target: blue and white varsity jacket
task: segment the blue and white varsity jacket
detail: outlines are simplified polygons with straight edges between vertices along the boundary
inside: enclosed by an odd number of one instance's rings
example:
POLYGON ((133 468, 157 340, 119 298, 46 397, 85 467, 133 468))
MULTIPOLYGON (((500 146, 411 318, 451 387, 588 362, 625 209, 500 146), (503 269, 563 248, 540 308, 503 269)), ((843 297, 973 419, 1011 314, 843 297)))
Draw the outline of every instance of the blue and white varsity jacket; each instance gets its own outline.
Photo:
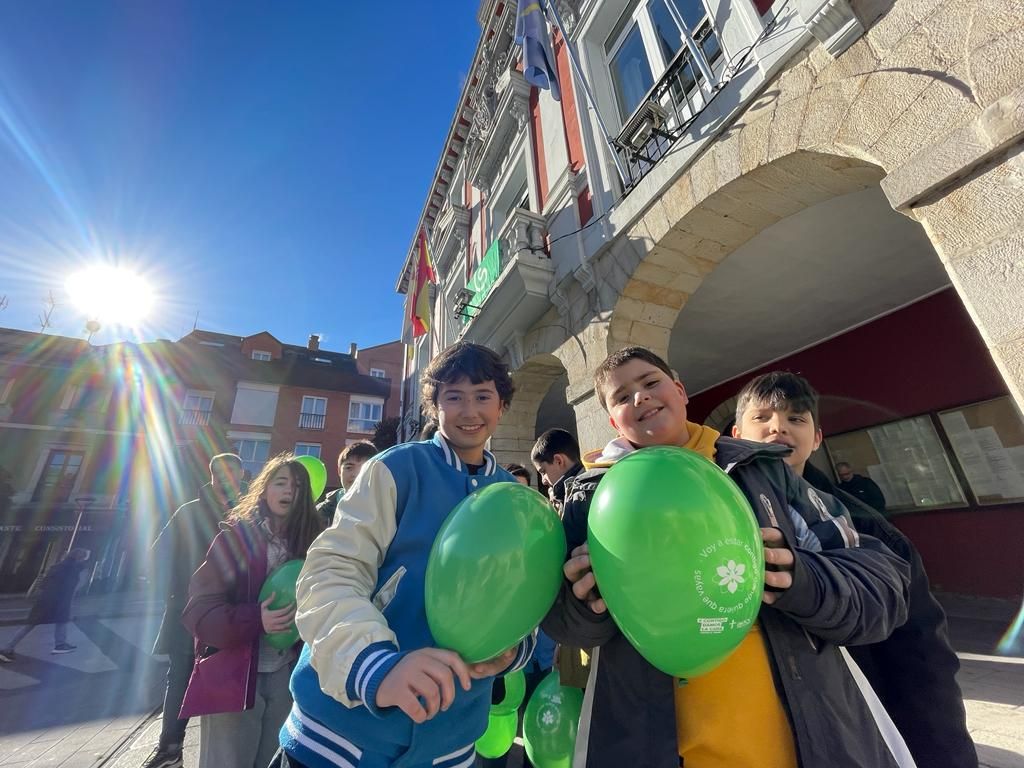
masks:
MULTIPOLYGON (((439 529, 451 510, 470 493, 489 484, 515 480, 485 451, 485 467, 473 476, 439 432, 432 441, 400 444, 368 460, 350 491, 339 501, 333 524, 310 547, 298 583, 296 621, 304 646, 290 683, 295 705, 280 734, 283 749, 310 768, 373 766, 457 768, 473 765, 474 743, 486 730, 493 678, 475 680, 467 693, 456 683, 456 698, 449 709, 418 725, 397 707, 380 709, 374 704, 380 682, 406 652, 436 645, 427 625, 424 603, 424 580, 429 552, 439 529)), ((533 635, 522 641, 510 670, 524 667, 535 643, 533 635)))

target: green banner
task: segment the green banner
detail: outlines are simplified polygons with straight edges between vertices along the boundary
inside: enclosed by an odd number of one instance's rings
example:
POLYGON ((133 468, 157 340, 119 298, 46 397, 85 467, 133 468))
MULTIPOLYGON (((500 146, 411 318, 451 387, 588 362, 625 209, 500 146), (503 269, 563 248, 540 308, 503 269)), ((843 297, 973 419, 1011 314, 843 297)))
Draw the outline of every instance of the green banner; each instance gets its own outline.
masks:
POLYGON ((473 292, 472 304, 478 307, 482 306, 500 273, 500 240, 495 240, 488 249, 484 257, 473 273, 467 284, 467 289, 473 292))

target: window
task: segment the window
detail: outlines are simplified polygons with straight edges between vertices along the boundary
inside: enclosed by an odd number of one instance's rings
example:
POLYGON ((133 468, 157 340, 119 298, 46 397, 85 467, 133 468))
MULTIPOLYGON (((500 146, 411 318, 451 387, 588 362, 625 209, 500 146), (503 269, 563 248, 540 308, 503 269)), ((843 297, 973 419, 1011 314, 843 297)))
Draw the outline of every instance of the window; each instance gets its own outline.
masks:
POLYGON ((688 53, 683 59, 676 61, 681 51, 686 47, 682 33, 667 4, 673 4, 709 64, 719 59, 722 53, 718 38, 702 0, 651 0, 645 3, 633 3, 622 16, 604 45, 614 93, 622 121, 626 121, 642 102, 657 80, 673 65, 673 101, 690 105, 687 94, 695 89, 701 77, 699 68, 694 66, 688 53))
POLYGON ((9 402, 14 383, 14 379, 10 377, 6 377, 0 376, 0 405, 3 405, 9 402))
POLYGON ((236 387, 236 392, 231 419, 232 424, 273 427, 277 409, 279 387, 275 385, 270 385, 257 382, 239 382, 236 387))
POLYGON ((180 424, 207 425, 210 420, 215 393, 191 390, 187 390, 179 421, 180 424))
POLYGON ((323 397, 307 396, 303 396, 302 403, 299 419, 299 427, 305 429, 323 430, 325 427, 325 419, 327 399, 323 397))
POLYGON ((377 368, 370 368, 370 376, 378 378, 388 378, 385 370, 377 368))
POLYGON ((60 407, 61 411, 100 412, 107 408, 111 392, 86 384, 81 385, 72 385, 67 388, 60 407))
POLYGON ((315 443, 309 443, 299 442, 295 444, 294 453, 295 456, 312 456, 318 458, 321 456, 321 444, 315 443))
POLYGON ((236 439, 235 446, 236 453, 242 458, 243 468, 255 476, 261 470, 269 455, 270 441, 266 439, 247 439, 236 439))
POLYGON ((382 419, 383 401, 378 399, 366 399, 353 397, 350 403, 348 426, 348 432, 372 433, 375 427, 382 419))
POLYGON ((43 471, 37 483, 33 497, 33 501, 39 501, 44 500, 51 503, 63 503, 68 501, 73 489, 84 458, 84 452, 61 449, 52 449, 49 454, 43 471))
POLYGON ((266 351, 260 350, 252 350, 252 359, 258 361, 270 361, 272 358, 271 353, 266 351))

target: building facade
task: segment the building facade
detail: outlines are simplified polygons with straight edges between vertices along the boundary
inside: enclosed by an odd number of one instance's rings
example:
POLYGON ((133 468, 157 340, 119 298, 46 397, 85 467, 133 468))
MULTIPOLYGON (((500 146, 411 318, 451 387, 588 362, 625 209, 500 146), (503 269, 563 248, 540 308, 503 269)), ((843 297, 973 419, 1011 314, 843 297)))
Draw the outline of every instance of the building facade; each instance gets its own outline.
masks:
POLYGON ((353 344, 348 354, 323 350, 313 335, 306 346, 283 344, 268 332, 242 337, 196 330, 179 340, 94 347, 81 340, 0 329, 0 592, 22 592, 73 544, 93 551, 90 589, 110 589, 123 585, 144 563, 143 554, 170 513, 209 480, 208 461, 214 453, 239 452, 248 471, 255 476, 269 457, 284 451, 319 456, 328 468, 328 488, 339 486, 336 458, 346 444, 372 437, 379 421, 398 416, 403 347, 398 341, 360 351, 353 344))
MULTIPOLYGON (((887 488, 893 522, 911 535, 946 590, 1014 597, 1024 588, 1024 437, 1020 413, 1024 392, 1024 170, 1023 16, 1015 5, 987 0, 564 0, 555 3, 569 41, 555 30, 552 45, 562 100, 526 83, 513 37, 515 4, 484 0, 477 11, 482 34, 418 224, 430 232, 440 284, 433 287, 432 332, 416 341, 405 389, 406 423, 416 421, 415 375, 438 349, 460 338, 487 344, 502 353, 514 369, 518 393, 491 446, 502 461, 525 461, 535 435, 552 425, 575 429, 584 447, 598 446, 613 434, 590 381, 593 367, 612 350, 641 343, 666 357, 687 385, 693 414, 727 427, 728 400, 752 373, 777 365, 805 371, 826 397, 824 465, 846 460, 887 488), (952 574, 953 546, 973 530, 978 544, 952 574), (994 566, 983 543, 996 540, 1007 557, 994 566), (582 79, 571 64, 570 47, 577 53, 582 79)), ((411 297, 416 262, 412 248, 396 286, 411 297)))

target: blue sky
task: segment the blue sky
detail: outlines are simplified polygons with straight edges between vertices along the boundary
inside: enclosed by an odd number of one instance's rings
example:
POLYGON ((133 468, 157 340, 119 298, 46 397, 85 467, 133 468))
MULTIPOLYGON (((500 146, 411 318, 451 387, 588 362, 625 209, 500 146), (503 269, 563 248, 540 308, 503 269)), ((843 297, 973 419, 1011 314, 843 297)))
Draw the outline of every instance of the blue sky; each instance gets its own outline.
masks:
POLYGON ((479 36, 475 3, 229 2, 225 0, 140 2, 34 0, 0 4, 0 295, 8 297, 0 326, 35 330, 49 290, 58 302, 50 332, 82 337, 85 317, 67 301, 64 284, 70 272, 101 259, 130 265, 147 276, 158 294, 153 314, 140 332, 118 327, 103 328, 93 339, 98 344, 125 338, 176 338, 191 328, 198 310, 200 328, 244 335, 266 329, 288 343, 304 343, 310 332, 324 333, 326 349, 346 350, 351 340, 365 347, 400 337, 402 298, 393 292, 479 36))

